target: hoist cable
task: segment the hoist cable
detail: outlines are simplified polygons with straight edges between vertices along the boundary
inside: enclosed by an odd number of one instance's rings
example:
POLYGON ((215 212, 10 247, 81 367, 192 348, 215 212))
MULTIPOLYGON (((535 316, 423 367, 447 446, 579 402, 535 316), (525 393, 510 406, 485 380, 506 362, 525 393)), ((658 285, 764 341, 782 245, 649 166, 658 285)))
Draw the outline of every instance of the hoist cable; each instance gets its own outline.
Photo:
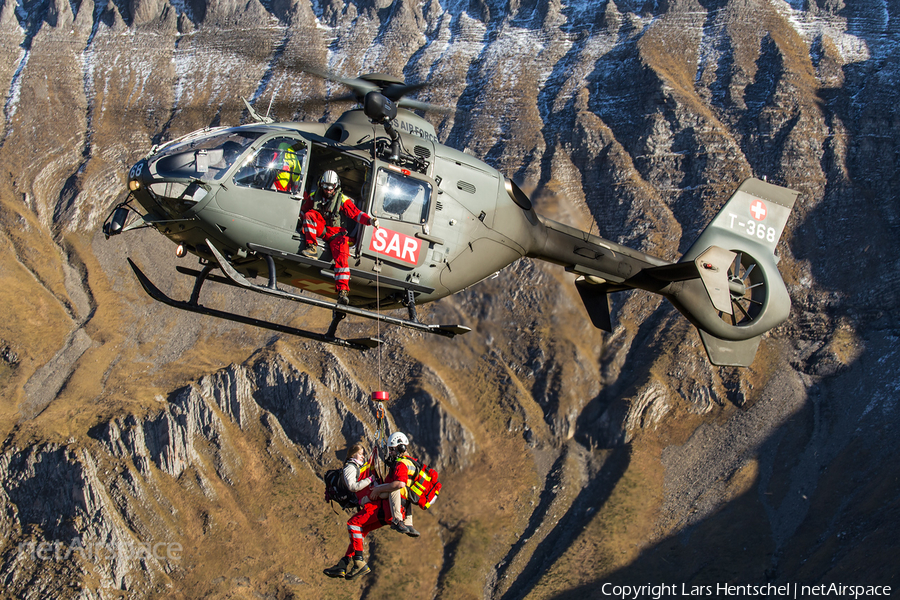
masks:
POLYGON ((380 329, 381 318, 380 309, 380 265, 378 265, 376 260, 376 312, 378 316, 376 320, 376 336, 379 341, 378 348, 377 371, 378 369, 378 386, 379 390, 382 390, 382 347, 380 329))
MULTIPOLYGON (((378 390, 383 392, 382 365, 382 348, 380 326, 381 321, 380 296, 380 266, 376 258, 375 270, 376 276, 376 312, 379 318, 376 321, 376 337, 379 341, 377 352, 377 368, 378 390)), ((387 442, 386 421, 384 402, 377 402, 376 411, 376 443, 380 445, 382 463, 384 462, 387 442)))

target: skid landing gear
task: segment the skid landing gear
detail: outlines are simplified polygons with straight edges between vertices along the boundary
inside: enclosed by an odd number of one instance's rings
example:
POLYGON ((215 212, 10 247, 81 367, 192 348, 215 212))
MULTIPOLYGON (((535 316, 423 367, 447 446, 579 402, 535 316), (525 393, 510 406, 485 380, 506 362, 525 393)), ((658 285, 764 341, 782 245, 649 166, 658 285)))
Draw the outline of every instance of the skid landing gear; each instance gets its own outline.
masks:
POLYGON ((232 321, 338 346, 362 350, 376 347, 381 344, 382 340, 375 338, 343 339, 334 336, 325 335, 259 319, 206 307, 198 303, 199 291, 204 281, 208 278, 210 265, 206 266, 198 277, 190 301, 186 302, 172 299, 159 290, 145 274, 138 268, 134 262, 128 259, 130 265, 146 293, 156 300, 175 308, 187 311, 232 321))
POLYGON ((416 311, 414 291, 407 288, 405 304, 410 319, 399 318, 348 305, 344 305, 279 289, 277 283, 275 262, 270 254, 264 254, 268 269, 266 286, 252 283, 239 273, 208 239, 207 244, 216 260, 205 265, 200 272, 179 268, 180 272, 195 276, 195 281, 190 299, 186 302, 172 299, 157 288, 129 257, 128 262, 146 293, 156 300, 178 309, 228 320, 334 345, 362 350, 379 346, 383 340, 374 337, 351 339, 337 338, 337 328, 348 314, 446 337, 451 337, 469 332, 470 328, 459 325, 428 325, 420 322, 416 311), (332 310, 332 320, 326 333, 322 334, 203 306, 199 301, 201 288, 207 279, 308 305, 332 310), (224 277, 211 272, 219 267, 224 277))
MULTIPOLYGON (((253 284, 237 271, 208 239, 207 244, 220 266, 224 275, 234 284, 253 291, 286 299, 300 303, 329 309, 333 311, 379 321, 424 332, 448 337, 452 337, 469 332, 470 328, 460 325, 431 325, 422 323, 412 318, 408 320, 394 317, 349 305, 344 305, 282 290, 273 285, 272 287, 253 284)), ((272 269, 269 274, 269 282, 273 281, 275 276, 272 269)), ((412 291, 407 291, 408 295, 412 295, 412 291)), ((415 308, 413 302, 413 316, 415 308)))
POLYGON ((336 331, 339 324, 342 321, 347 317, 346 313, 334 310, 333 313, 332 321, 326 334, 326 336, 331 337, 336 337, 336 331))
POLYGON ((415 302, 415 297, 412 290, 406 289, 406 299, 402 302, 408 311, 409 321, 416 323, 419 323, 415 302))

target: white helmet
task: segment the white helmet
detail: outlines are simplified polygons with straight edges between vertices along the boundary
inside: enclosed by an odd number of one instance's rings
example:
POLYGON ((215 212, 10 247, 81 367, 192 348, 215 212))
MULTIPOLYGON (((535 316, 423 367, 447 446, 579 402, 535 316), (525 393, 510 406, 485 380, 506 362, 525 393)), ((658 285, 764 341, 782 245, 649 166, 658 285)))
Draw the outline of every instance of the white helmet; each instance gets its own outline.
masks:
POLYGON ((388 444, 388 448, 395 448, 398 446, 409 446, 409 441, 406 435, 401 432, 395 432, 389 437, 388 444))
POLYGON ((318 183, 318 187, 326 198, 332 198, 335 194, 340 192, 341 186, 340 180, 338 174, 332 170, 326 170, 320 177, 318 183))

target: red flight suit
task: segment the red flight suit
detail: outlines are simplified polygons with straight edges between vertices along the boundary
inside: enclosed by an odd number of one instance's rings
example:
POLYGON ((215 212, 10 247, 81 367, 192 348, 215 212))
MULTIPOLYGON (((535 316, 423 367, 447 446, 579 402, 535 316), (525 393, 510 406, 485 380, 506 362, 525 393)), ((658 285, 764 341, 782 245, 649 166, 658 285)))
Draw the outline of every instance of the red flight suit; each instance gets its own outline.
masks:
MULTIPOLYGON (((389 499, 372 501, 363 506, 347 523, 350 542, 346 553, 346 557, 352 557, 355 552, 362 552, 364 548, 364 538, 372 531, 389 524, 391 512, 390 501, 389 499)), ((397 459, 384 483, 390 483, 394 481, 401 481, 407 484, 409 477, 408 468, 404 461, 397 459)), ((402 514, 397 517, 401 520, 405 518, 405 508, 401 507, 402 514)), ((400 458, 409 458, 404 455, 400 458)), ((405 486, 402 491, 406 490, 405 486)))
POLYGON ((363 506, 355 515, 348 520, 347 524, 350 541, 345 556, 352 557, 355 552, 362 552, 364 548, 364 538, 371 532, 387 524, 384 519, 384 501, 372 501, 363 506))
MULTIPOLYGON (((316 243, 317 237, 322 237, 329 245, 334 262, 335 282, 336 292, 349 291, 350 270, 349 265, 349 243, 348 232, 340 223, 341 215, 364 225, 371 225, 372 219, 369 215, 359 210, 350 198, 339 192, 338 206, 338 214, 321 214, 322 204, 316 201, 317 191, 311 195, 305 194, 301 210, 304 214, 304 218, 302 230, 307 247, 313 247, 316 243)), ((324 204, 331 204, 327 199, 324 204)))

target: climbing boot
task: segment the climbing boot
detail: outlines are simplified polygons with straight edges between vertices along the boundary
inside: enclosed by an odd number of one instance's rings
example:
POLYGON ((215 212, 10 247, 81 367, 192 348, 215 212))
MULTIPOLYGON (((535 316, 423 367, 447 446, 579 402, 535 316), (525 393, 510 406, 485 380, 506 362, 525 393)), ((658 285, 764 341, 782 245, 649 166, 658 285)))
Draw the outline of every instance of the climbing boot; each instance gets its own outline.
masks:
POLYGON ((349 292, 346 290, 342 290, 338 292, 338 304, 343 305, 349 305, 349 292))
POLYGON ((334 578, 341 578, 345 577, 350 561, 350 557, 344 556, 334 567, 326 568, 323 572, 328 576, 334 578))
POLYGON ((394 519, 391 523, 390 528, 398 532, 408 534, 409 532, 408 528, 402 521, 398 519, 394 519))
POLYGON ((406 529, 406 535, 416 538, 420 536, 421 535, 419 531, 415 529, 412 525, 405 525, 406 529))
POLYGON ((362 575, 368 574, 371 570, 364 560, 354 558, 352 561, 346 574, 346 580, 354 579, 362 575))
POLYGON ((318 250, 317 246, 313 244, 308 246, 302 250, 301 254, 306 257, 313 258, 317 258, 318 250))

